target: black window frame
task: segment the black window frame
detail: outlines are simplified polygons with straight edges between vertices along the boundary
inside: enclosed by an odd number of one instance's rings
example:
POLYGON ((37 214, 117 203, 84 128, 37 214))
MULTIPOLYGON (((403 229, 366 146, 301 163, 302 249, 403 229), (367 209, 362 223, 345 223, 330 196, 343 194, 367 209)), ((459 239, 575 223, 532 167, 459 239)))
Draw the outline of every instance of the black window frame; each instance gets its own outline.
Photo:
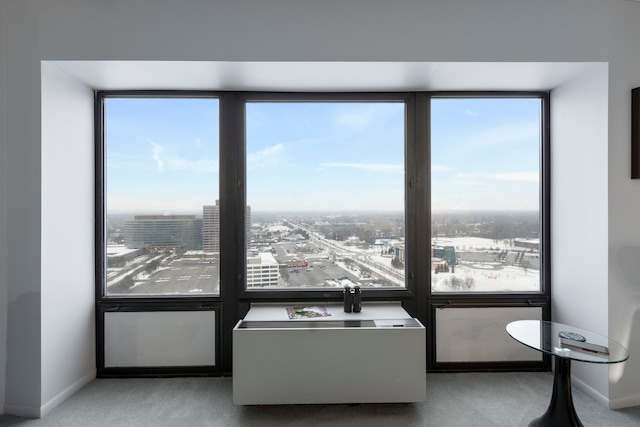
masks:
MULTIPOLYGON (((410 207, 415 205, 416 193, 415 184, 416 165, 414 152, 415 148, 415 94, 406 92, 357 93, 345 92, 300 93, 293 92, 242 92, 237 95, 242 122, 237 122, 238 141, 242 141, 242 151, 236 160, 236 181, 241 189, 236 196, 236 218, 242 217, 246 203, 246 160, 245 107, 247 103, 287 103, 291 102, 328 103, 369 103, 396 102, 405 104, 405 140, 404 144, 405 172, 405 239, 414 241, 416 234, 412 231, 416 228, 415 209, 410 207)), ((245 227, 237 226, 237 232, 241 234, 236 237, 237 250, 237 279, 236 286, 240 303, 314 301, 343 301, 342 289, 320 290, 288 290, 284 289, 268 290, 257 290, 247 289, 244 280, 246 266, 245 227)), ((418 257, 407 259, 405 270, 405 289, 363 289, 362 301, 401 301, 404 308, 413 316, 417 316, 416 297, 418 290, 415 271, 418 257)))
POLYGON ((110 90, 95 92, 95 234, 97 362, 98 377, 156 375, 229 375, 232 371, 232 329, 254 303, 310 301, 338 302, 342 300, 342 290, 251 290, 246 288, 246 238, 245 234, 246 174, 245 105, 249 102, 404 102, 406 106, 405 159, 405 234, 406 238, 405 289, 366 290, 363 294, 363 301, 399 301, 410 315, 416 317, 427 326, 427 370, 433 371, 506 370, 549 370, 551 358, 545 357, 542 362, 444 363, 435 361, 435 311, 440 307, 498 307, 541 306, 544 320, 551 320, 550 247, 550 157, 549 92, 539 91, 347 92, 258 92, 171 90, 110 90), (220 295, 140 296, 106 295, 105 213, 104 194, 104 99, 117 97, 214 97, 219 99, 220 147, 219 197, 220 203, 220 295), (430 267, 419 259, 430 259, 430 240, 417 237, 431 235, 430 164, 430 99, 437 97, 477 97, 512 98, 533 97, 541 99, 541 184, 540 199, 541 243, 540 292, 492 294, 478 293, 432 293, 430 267), (137 368, 104 368, 104 312, 119 311, 137 311, 215 310, 216 314, 216 366, 195 367, 137 368))
MULTIPOLYGON (((432 292, 430 278, 427 293, 426 320, 428 325, 435 325, 437 310, 443 308, 478 308, 517 307, 540 307, 543 320, 551 320, 551 245, 550 240, 551 218, 550 202, 551 198, 550 117, 550 93, 546 91, 435 91, 424 94, 422 105, 425 109, 424 114, 430 119, 430 99, 445 98, 535 98, 540 100, 540 145, 539 149, 540 169, 539 200, 540 212, 540 287, 538 292, 508 292, 500 293, 466 292, 432 292)), ((452 372, 475 371, 549 370, 551 366, 551 356, 543 355, 540 362, 517 362, 507 361, 485 362, 437 362, 436 357, 436 327, 427 328, 427 367, 430 372, 452 372)), ((427 229, 419 230, 424 235, 431 236, 431 206, 429 201, 428 210, 418 213, 426 216, 420 216, 418 223, 427 229)), ((430 122, 425 137, 429 147, 427 156, 429 160, 425 167, 430 178, 430 122)))
MULTIPOLYGON (((222 103, 229 104, 229 99, 225 93, 212 91, 176 90, 111 90, 94 92, 95 172, 95 291, 96 362, 97 377, 130 377, 175 375, 182 376, 204 375, 209 376, 229 375, 231 371, 231 330, 222 326, 236 318, 234 304, 223 304, 226 295, 221 286, 219 294, 191 295, 106 295, 106 246, 105 163, 105 100, 111 98, 218 98, 220 105, 220 157, 228 148, 228 144, 223 146, 222 137, 229 132, 229 126, 223 124, 222 103), (136 367, 105 367, 104 326, 106 312, 171 312, 173 311, 214 311, 216 326, 214 341, 216 346, 215 365, 199 366, 136 367)), ((219 187, 223 186, 223 177, 230 175, 222 161, 219 167, 220 180, 219 187)), ((223 274, 230 275, 220 266, 220 279, 221 283, 223 274)))

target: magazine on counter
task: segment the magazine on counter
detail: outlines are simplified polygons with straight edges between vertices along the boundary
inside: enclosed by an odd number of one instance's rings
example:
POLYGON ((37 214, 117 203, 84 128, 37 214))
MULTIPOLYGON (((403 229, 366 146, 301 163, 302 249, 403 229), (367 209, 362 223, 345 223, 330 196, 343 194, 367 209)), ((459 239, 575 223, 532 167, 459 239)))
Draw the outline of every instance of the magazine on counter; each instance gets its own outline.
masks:
POLYGON ((287 307, 286 309, 289 319, 298 319, 308 318, 327 317, 331 315, 324 306, 307 306, 303 307, 287 307))

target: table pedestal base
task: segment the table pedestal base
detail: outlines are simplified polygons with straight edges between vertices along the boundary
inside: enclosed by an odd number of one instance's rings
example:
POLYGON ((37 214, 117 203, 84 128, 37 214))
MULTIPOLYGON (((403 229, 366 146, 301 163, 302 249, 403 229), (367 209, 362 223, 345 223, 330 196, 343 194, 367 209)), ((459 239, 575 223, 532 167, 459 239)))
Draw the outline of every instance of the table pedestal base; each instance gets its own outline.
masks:
POLYGON ((559 357, 556 357, 556 362, 552 397, 547 410, 542 416, 532 421, 528 426, 583 426, 578 417, 573 404, 571 388, 571 360, 559 357))

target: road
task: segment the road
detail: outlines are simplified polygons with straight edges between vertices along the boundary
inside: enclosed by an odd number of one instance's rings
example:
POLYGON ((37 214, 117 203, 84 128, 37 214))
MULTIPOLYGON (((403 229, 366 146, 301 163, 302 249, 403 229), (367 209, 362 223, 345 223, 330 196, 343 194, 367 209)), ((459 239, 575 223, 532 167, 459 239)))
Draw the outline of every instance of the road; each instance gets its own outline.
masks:
POLYGON ((404 271, 399 271, 393 268, 379 263, 372 259, 369 251, 360 249, 353 247, 346 247, 334 241, 326 239, 320 235, 302 226, 289 222, 309 234, 309 242, 321 248, 326 252, 330 253, 333 252, 336 258, 342 258, 351 261, 364 271, 370 271, 372 274, 372 281, 378 281, 387 286, 404 286, 405 282, 404 275, 404 271))

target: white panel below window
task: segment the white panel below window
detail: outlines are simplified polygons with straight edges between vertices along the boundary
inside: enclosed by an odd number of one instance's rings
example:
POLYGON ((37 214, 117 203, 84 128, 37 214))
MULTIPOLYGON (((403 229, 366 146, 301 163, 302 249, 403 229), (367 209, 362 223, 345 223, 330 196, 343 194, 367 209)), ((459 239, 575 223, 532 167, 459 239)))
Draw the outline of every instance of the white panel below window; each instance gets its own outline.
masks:
POLYGON ((172 311, 170 312, 106 312, 104 320, 104 341, 105 367, 151 367, 174 366, 215 366, 215 338, 216 328, 214 311, 172 311))
POLYGON ((538 307, 494 307, 472 308, 453 308, 436 308, 436 362, 480 362, 523 361, 542 361, 542 353, 527 347, 511 338, 506 331, 506 325, 512 321, 524 319, 542 320, 542 309, 538 307))

